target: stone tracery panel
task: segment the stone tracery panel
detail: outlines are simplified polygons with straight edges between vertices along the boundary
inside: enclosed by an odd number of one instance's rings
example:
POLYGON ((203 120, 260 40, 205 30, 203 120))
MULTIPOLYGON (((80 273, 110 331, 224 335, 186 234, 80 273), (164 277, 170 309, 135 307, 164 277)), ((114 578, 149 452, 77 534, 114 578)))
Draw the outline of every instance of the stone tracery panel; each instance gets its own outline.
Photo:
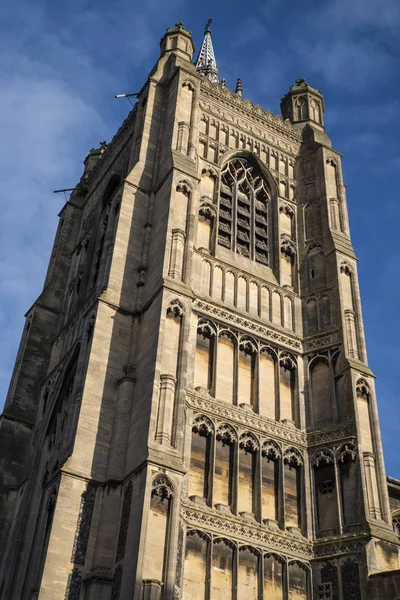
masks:
POLYGON ((123 559, 125 555, 125 550, 128 530, 129 524, 131 507, 133 490, 133 486, 132 481, 129 481, 125 489, 123 502, 121 519, 118 540, 117 544, 116 561, 117 562, 123 559))
POLYGON ((260 597, 262 587, 264 598, 278 600, 300 598, 304 600, 310 600, 310 568, 307 562, 296 560, 290 560, 286 557, 270 551, 266 552, 251 544, 239 545, 228 538, 206 533, 199 529, 190 528, 187 533, 186 540, 186 553, 184 574, 183 595, 184 600, 204 600, 208 598, 248 598, 252 599, 260 597))
POLYGON ((226 163, 221 172, 220 195, 219 201, 220 205, 218 233, 218 243, 226 248, 265 265, 269 265, 268 228, 268 218, 270 198, 268 189, 265 180, 255 167, 246 159, 242 157, 236 157, 226 163))

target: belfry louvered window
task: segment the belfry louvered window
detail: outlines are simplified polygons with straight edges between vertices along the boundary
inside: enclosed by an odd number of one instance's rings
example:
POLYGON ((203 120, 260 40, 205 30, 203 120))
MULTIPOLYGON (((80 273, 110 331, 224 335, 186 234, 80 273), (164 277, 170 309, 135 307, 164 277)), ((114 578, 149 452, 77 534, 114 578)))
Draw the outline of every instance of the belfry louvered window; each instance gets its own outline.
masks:
POLYGON ((269 265, 268 244, 268 214, 269 196, 266 182, 259 171, 247 160, 241 157, 236 157, 228 162, 222 169, 220 189, 219 212, 218 243, 223 246, 241 255, 266 265, 269 265))

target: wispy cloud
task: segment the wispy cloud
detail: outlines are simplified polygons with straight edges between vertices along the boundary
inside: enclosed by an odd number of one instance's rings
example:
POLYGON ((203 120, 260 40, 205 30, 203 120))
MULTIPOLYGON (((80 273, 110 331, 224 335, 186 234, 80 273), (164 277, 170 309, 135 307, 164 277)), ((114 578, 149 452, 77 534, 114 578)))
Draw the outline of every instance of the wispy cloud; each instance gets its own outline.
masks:
MULTIPOLYGON (((56 188, 71 187, 81 178, 82 162, 88 151, 102 139, 110 140, 130 107, 112 100, 114 94, 123 91, 135 91, 143 85, 146 76, 156 59, 159 39, 165 28, 164 0, 150 0, 141 6, 124 0, 100 3, 92 0, 63 0, 52 4, 44 0, 33 3, 28 0, 0 4, 0 128, 3 142, 0 148, 1 177, 0 198, 3 225, 0 240, 0 325, 2 334, 0 340, 0 410, 5 396, 23 323, 23 315, 41 291, 57 223, 57 214, 64 201, 63 195, 55 196, 51 191, 56 188)), ((170 0, 169 17, 178 16, 185 0, 170 0)))
POLYGON ((327 84, 333 86, 345 86, 347 90, 358 94, 360 90, 369 87, 371 83, 371 74, 376 73, 375 77, 382 76, 382 73, 388 74, 394 72, 397 68, 394 58, 383 48, 378 44, 370 40, 357 40, 346 38, 320 41, 316 39, 306 42, 292 42, 292 49, 300 55, 310 75, 315 74, 323 77, 327 84))
MULTIPOLYGON (((392 409, 399 384, 397 374, 387 370, 386 356, 398 358, 397 341, 400 329, 394 298, 400 293, 397 223, 399 219, 397 192, 400 169, 397 132, 400 118, 398 65, 399 55, 400 3, 396 0, 297 0, 261 0, 249 10, 238 0, 220 4, 207 0, 195 4, 184 0, 151 0, 142 4, 128 0, 60 0, 56 2, 17 0, 0 4, 0 128, 3 142, 0 147, 1 175, 0 198, 3 228, 0 238, 0 354, 0 406, 7 387, 23 322, 22 316, 40 292, 57 222, 57 213, 64 199, 52 194, 52 189, 73 186, 81 175, 82 161, 89 149, 103 139, 110 139, 130 107, 112 99, 115 93, 140 89, 157 58, 159 40, 166 27, 181 20, 197 33, 197 47, 207 18, 213 16, 213 37, 221 74, 232 88, 237 77, 243 77, 244 95, 278 113, 279 101, 297 77, 304 77, 325 93, 327 130, 338 150, 346 152, 344 163, 353 238, 360 259, 360 275, 370 361, 381 380, 377 387, 383 396, 381 414, 387 449, 396 449, 399 421, 392 409)), ((392 474, 399 476, 400 465, 388 456, 392 474)))

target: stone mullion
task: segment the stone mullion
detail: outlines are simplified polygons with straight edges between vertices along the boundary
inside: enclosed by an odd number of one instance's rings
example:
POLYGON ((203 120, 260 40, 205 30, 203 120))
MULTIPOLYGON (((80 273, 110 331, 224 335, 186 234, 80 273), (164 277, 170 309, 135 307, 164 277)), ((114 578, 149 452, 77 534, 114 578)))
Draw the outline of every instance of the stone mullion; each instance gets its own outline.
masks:
POLYGON ((312 578, 312 572, 310 567, 308 565, 306 572, 306 588, 307 598, 312 598, 313 583, 312 578))
POLYGON ((290 600, 289 597, 289 569, 288 560, 289 559, 285 558, 284 567, 283 565, 284 570, 284 574, 283 581, 284 579, 283 599, 286 600, 290 600))
POLYGON ((256 521, 262 522, 262 464, 261 443, 258 451, 257 449, 255 474, 252 475, 255 479, 255 486, 253 501, 253 509, 256 521))
POLYGON ((234 274, 234 306, 237 307, 238 301, 238 273, 235 269, 234 274))
POLYGON ((336 496, 338 513, 339 529, 339 535, 341 536, 343 533, 343 529, 344 525, 343 521, 342 502, 341 503, 342 495, 342 491, 341 486, 339 469, 338 464, 337 457, 335 457, 334 464, 335 479, 336 491, 336 496))
POLYGON ((281 421, 281 413, 280 390, 280 371, 279 356, 278 354, 274 360, 275 389, 275 413, 277 421, 281 421))
POLYGON ((310 504, 311 518, 311 532, 312 536, 316 539, 319 528, 318 525, 318 512, 317 495, 315 483, 315 468, 314 464, 309 464, 310 478, 310 488, 311 500, 310 504))
POLYGON ((250 203, 251 221, 250 226, 250 256, 252 260, 256 260, 256 246, 255 242, 256 238, 255 231, 255 216, 256 212, 254 187, 253 186, 251 190, 250 203))
POLYGON ((284 462, 283 453, 282 456, 279 460, 279 476, 278 487, 278 520, 279 526, 284 532, 286 529, 285 501, 285 483, 284 462))
POLYGON ((222 278, 221 293, 221 297, 222 303, 225 303, 226 284, 226 271, 225 267, 223 267, 221 268, 222 274, 222 278))
POLYGON ((213 288, 214 282, 214 269, 215 271, 214 263, 209 263, 211 264, 210 275, 209 287, 208 294, 212 299, 213 295, 213 291, 214 292, 213 288))
POLYGON ((316 297, 317 308, 316 312, 317 318, 317 330, 318 332, 321 331, 322 327, 321 326, 321 297, 319 296, 316 297))
MULTIPOLYGON (((306 417, 305 400, 305 395, 300 393, 306 387, 306 383, 304 380, 304 369, 300 367, 299 363, 298 361, 295 371, 295 400, 297 404, 297 416, 295 411, 293 417, 298 417, 298 421, 295 425, 304 431, 306 428, 306 417)), ((303 362, 299 356, 299 361, 303 362)), ((297 419, 293 419, 294 421, 297 419)))
POLYGON ((260 389, 260 352, 258 347, 255 357, 255 372, 254 376, 253 397, 253 408, 255 408, 255 412, 260 415, 260 396, 261 398, 260 389))
MULTIPOLYGON (((163 600, 174 600, 174 589, 178 550, 179 527, 180 515, 180 499, 176 493, 171 500, 170 513, 168 517, 168 528, 165 555, 164 572, 163 577, 164 581, 163 600)), ((151 556, 146 558, 151 561, 151 556)))
POLYGON ((189 195, 188 200, 188 206, 186 220, 186 224, 183 261, 182 276, 182 281, 186 283, 190 281, 193 268, 194 251, 195 228, 197 217, 196 205, 198 205, 197 196, 195 199, 195 192, 192 191, 189 195))
POLYGON ((272 324, 273 320, 273 289, 270 287, 268 287, 269 293, 269 320, 272 324))
POLYGON ((197 142, 198 138, 198 133, 199 113, 200 109, 198 100, 199 94, 199 87, 197 86, 193 88, 192 97, 192 102, 190 120, 190 127, 188 145, 188 156, 195 161, 196 157, 196 152, 198 144, 197 142))
POLYGON ((330 353, 329 358, 330 381, 331 391, 331 398, 333 414, 333 420, 334 424, 338 424, 338 410, 336 392, 335 379, 334 370, 334 366, 332 362, 332 356, 330 353))
POLYGON ((233 472, 232 479, 232 488, 231 492, 232 498, 232 511, 234 515, 238 515, 238 501, 239 479, 239 459, 240 455, 239 448, 239 440, 234 442, 233 472))
POLYGON ((233 588, 232 593, 233 591, 232 596, 233 600, 240 600, 242 599, 238 597, 238 582, 239 560, 239 549, 238 544, 234 544, 233 555, 233 559, 232 580, 233 588))
POLYGON ((238 194, 237 189, 237 182, 235 181, 232 188, 232 219, 231 250, 236 254, 237 242, 237 208, 238 204, 237 197, 238 194))
POLYGON ((342 571, 340 567, 339 561, 337 561, 337 580, 339 597, 338 600, 346 600, 346 598, 344 598, 344 593, 342 579, 342 571))
POLYGON ((215 398, 216 396, 217 371, 217 359, 218 349, 219 331, 217 331, 216 335, 210 338, 211 357, 208 358, 211 363, 211 375, 210 373, 211 380, 210 391, 210 395, 215 398))
POLYGON ((313 531, 312 506, 312 498, 310 480, 310 467, 307 454, 304 452, 304 464, 297 468, 301 469, 300 484, 300 502, 301 528, 302 532, 308 539, 312 538, 313 531))
POLYGON ((285 325, 285 321, 284 323, 285 316, 284 312, 285 310, 284 303, 284 299, 283 294, 280 294, 280 304, 281 322, 280 324, 283 328, 285 325))
MULTIPOLYGON (((113 250, 113 246, 112 242, 115 223, 115 213, 113 209, 113 205, 112 201, 101 215, 101 218, 109 217, 104 234, 102 249, 99 249, 101 261, 95 286, 97 289, 102 290, 107 287, 109 275, 109 271, 108 267, 111 266, 111 261, 113 250)), ((103 227, 102 221, 99 221, 99 227, 103 227)))
POLYGON ((208 498, 209 506, 214 509, 214 487, 215 475, 216 453, 216 429, 212 434, 211 446, 210 455, 210 459, 209 481, 208 498))
POLYGON ((173 403, 171 437, 172 445, 176 447, 181 452, 184 445, 184 429, 185 431, 184 406, 185 390, 194 379, 188 379, 188 356, 193 352, 193 347, 191 344, 191 310, 189 309, 181 319, 178 348, 176 387, 173 403))
POLYGON ((212 562, 213 540, 213 536, 212 533, 208 539, 206 558, 206 575, 205 588, 206 586, 205 595, 205 600, 212 600, 211 596, 212 562))
POLYGON ((105 265, 104 274, 99 277, 99 280, 102 284, 102 289, 108 287, 109 278, 114 250, 115 239, 117 226, 119 217, 119 210, 117 215, 116 212, 118 205, 118 196, 113 199, 110 209, 110 216, 106 234, 105 239, 105 259, 104 261, 105 265))
POLYGON ((233 399, 232 403, 236 406, 240 405, 239 404, 239 348, 239 340, 235 335, 234 344, 234 372, 233 399))

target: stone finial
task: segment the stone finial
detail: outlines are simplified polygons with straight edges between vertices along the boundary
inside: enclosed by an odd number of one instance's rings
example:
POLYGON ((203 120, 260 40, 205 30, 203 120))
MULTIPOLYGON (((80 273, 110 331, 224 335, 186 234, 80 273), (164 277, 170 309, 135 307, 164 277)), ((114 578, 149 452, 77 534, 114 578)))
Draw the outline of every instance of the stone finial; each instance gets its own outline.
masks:
POLYGON ((242 79, 238 77, 235 90, 235 94, 236 94, 242 97, 243 96, 243 92, 242 79))

